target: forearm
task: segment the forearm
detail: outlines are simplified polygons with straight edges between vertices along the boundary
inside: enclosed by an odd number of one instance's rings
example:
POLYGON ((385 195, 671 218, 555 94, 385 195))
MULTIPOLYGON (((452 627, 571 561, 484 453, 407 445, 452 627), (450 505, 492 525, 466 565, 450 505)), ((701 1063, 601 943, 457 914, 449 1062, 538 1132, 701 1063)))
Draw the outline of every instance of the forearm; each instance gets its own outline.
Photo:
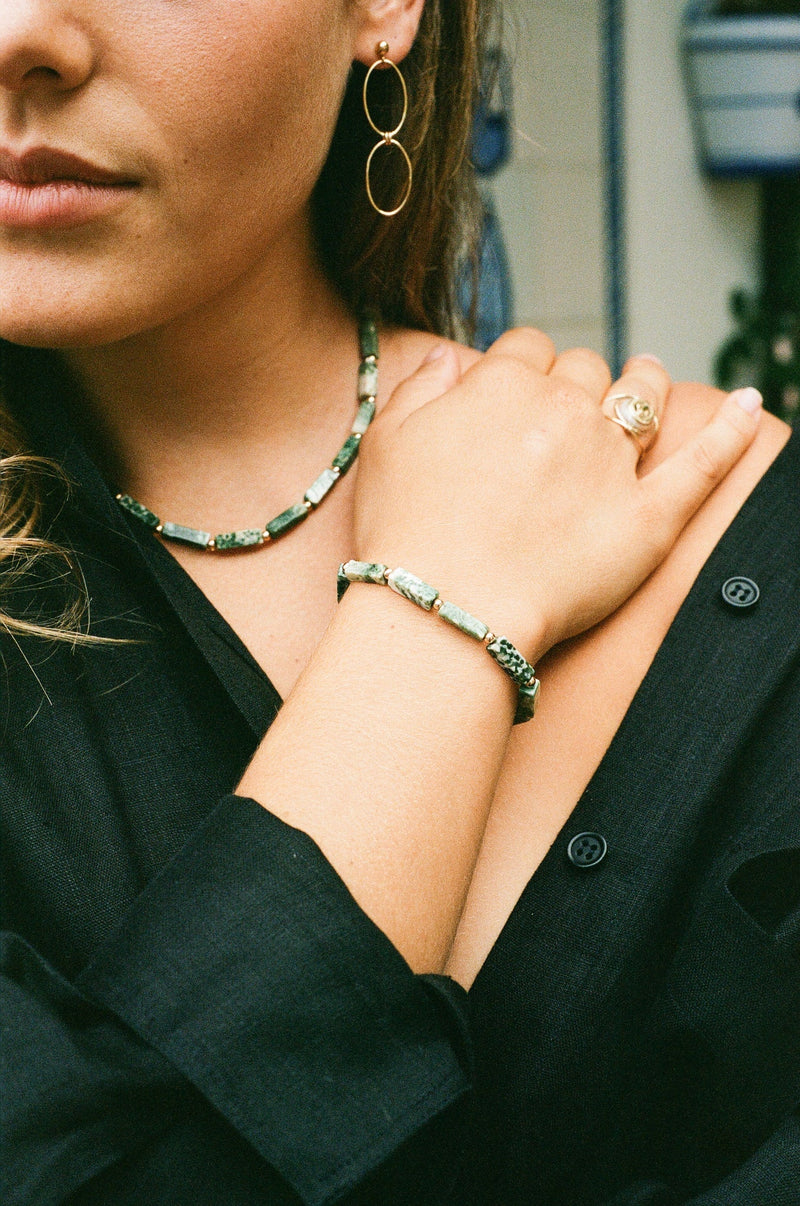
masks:
POLYGON ((389 937, 416 971, 441 971, 462 910, 512 722, 515 687, 477 643, 387 590, 363 585, 350 589, 314 658, 260 746, 237 789, 239 794, 252 797, 280 818, 312 836, 364 910, 389 937))

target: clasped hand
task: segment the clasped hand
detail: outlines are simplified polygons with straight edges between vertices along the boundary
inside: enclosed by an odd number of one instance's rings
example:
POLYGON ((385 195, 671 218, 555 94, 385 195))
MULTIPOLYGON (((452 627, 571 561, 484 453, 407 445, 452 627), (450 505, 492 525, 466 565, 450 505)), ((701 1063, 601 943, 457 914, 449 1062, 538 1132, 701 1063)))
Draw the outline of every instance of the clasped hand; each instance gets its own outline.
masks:
POLYGON ((521 330, 508 333, 462 375, 455 345, 439 344, 418 371, 397 389, 363 442, 355 512, 356 557, 408 568, 517 643, 533 661, 562 640, 584 631, 618 608, 664 559, 688 521, 748 448, 757 430, 758 417, 730 396, 706 425, 649 472, 634 439, 604 414, 603 403, 611 394, 633 394, 650 402, 660 416, 667 405, 672 381, 660 363, 648 356, 631 359, 616 384, 601 357, 582 349, 556 356, 552 342, 539 331, 521 330))

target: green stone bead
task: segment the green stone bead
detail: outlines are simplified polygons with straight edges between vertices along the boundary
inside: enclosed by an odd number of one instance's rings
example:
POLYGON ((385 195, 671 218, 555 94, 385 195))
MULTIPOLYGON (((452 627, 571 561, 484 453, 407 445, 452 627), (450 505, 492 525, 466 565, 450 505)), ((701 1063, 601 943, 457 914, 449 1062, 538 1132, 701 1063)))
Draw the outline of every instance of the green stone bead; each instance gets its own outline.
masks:
POLYGON ((374 321, 370 320, 364 320, 359 327, 359 336, 360 352, 362 359, 371 356, 379 357, 379 340, 377 327, 374 321))
POLYGON ((527 684, 533 676, 533 668, 511 642, 501 636, 487 646, 487 651, 510 677, 521 687, 527 684))
POLYGON ((211 540, 211 534, 204 531, 165 521, 162 526, 162 535, 166 538, 181 543, 206 548, 211 540))
POLYGON ((340 601, 351 582, 362 582, 385 585, 386 581, 385 576, 387 567, 377 563, 368 563, 352 560, 339 567, 337 582, 337 593, 340 601))
POLYGON ((378 392, 378 370, 377 366, 369 362, 365 362, 361 364, 358 376, 358 396, 360 400, 376 396, 378 392))
POLYGON ((376 411, 376 402, 371 398, 360 401, 357 413, 352 429, 352 434, 365 434, 374 418, 376 411))
POLYGON ((276 539, 292 529, 305 519, 310 512, 304 504, 296 504, 286 510, 266 524, 266 529, 272 539, 276 539))
POLYGON ((332 463, 332 469, 339 469, 341 474, 344 475, 352 465, 357 458, 360 444, 360 437, 357 435, 351 435, 342 447, 332 463))
POLYGON ((333 469, 329 468, 324 470, 306 492, 304 497, 306 501, 310 503, 315 507, 319 505, 324 498, 335 485, 339 478, 340 474, 336 473, 333 469))
POLYGON ((490 630, 485 624, 457 606, 449 603, 443 603, 438 613, 439 617, 466 634, 480 641, 484 641, 490 630))
POLYGON ((399 567, 389 574, 387 581, 392 590, 413 602, 427 611, 431 610, 433 604, 439 596, 437 590, 414 575, 399 567))
POLYGON ((232 550, 257 545, 263 542, 262 530, 253 529, 244 529, 217 535, 214 539, 216 549, 221 551, 232 550))
POLYGON ((520 688, 514 720, 514 724, 524 723, 533 718, 535 714, 540 692, 540 683, 538 679, 534 679, 532 683, 520 688))
POLYGON ((385 584, 387 567, 378 563, 369 563, 352 560, 344 564, 340 569, 350 582, 364 582, 376 584, 385 584))
POLYGON ((149 527, 154 528, 158 527, 161 521, 157 516, 142 504, 138 502, 128 495, 117 495, 117 502, 127 511, 149 527))

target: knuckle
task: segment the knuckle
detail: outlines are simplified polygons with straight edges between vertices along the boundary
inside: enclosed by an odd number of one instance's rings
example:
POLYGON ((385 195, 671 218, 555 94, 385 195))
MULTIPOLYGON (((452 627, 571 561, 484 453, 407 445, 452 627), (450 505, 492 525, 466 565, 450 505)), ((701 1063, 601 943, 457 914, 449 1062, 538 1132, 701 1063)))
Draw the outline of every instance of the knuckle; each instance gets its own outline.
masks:
POLYGON ((623 369, 623 375, 625 379, 633 378, 639 381, 645 381, 650 383, 650 387, 664 391, 668 389, 671 383, 671 376, 663 365, 648 357, 633 356, 627 361, 623 369))
POLYGON ((504 354, 517 358, 527 360, 532 357, 540 358, 544 356, 555 358, 555 347, 551 339, 544 332, 532 327, 519 327, 504 333, 495 343, 492 350, 504 354))
POLYGON ((590 369, 601 372, 606 371, 608 367, 607 363, 603 356, 591 348, 585 347, 576 347, 566 354, 571 358, 586 365, 590 369))
POLYGON ((650 379, 640 374, 626 374, 615 384, 611 392, 615 394, 629 394, 639 397, 652 404, 657 406, 666 392, 667 384, 661 389, 650 379))
POLYGON ((504 349, 496 355, 485 358, 481 365, 481 376, 497 401, 516 394, 532 385, 536 375, 529 363, 524 359, 504 349))
POLYGON ((690 464, 695 474, 703 484, 713 484, 718 481, 720 474, 720 468, 719 459, 707 438, 699 437, 690 445, 689 452, 690 464))

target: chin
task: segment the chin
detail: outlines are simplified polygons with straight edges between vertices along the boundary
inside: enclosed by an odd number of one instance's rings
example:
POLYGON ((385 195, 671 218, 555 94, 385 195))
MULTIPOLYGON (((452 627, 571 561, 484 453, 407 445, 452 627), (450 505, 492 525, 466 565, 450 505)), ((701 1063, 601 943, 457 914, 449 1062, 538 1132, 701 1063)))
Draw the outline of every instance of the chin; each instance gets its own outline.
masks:
POLYGON ((80 291, 51 290, 47 296, 21 295, 19 291, 9 297, 0 290, 0 338, 22 346, 64 350, 102 346, 125 338, 140 331, 153 320, 135 311, 130 305, 108 304, 103 306, 103 289, 80 291))
POLYGON ((98 346, 109 343, 124 336, 117 333, 117 329, 102 322, 92 322, 89 315, 66 315, 62 312, 49 315, 40 314, 28 316, 13 314, 9 320, 0 309, 0 339, 25 347, 69 350, 76 348, 98 346))

